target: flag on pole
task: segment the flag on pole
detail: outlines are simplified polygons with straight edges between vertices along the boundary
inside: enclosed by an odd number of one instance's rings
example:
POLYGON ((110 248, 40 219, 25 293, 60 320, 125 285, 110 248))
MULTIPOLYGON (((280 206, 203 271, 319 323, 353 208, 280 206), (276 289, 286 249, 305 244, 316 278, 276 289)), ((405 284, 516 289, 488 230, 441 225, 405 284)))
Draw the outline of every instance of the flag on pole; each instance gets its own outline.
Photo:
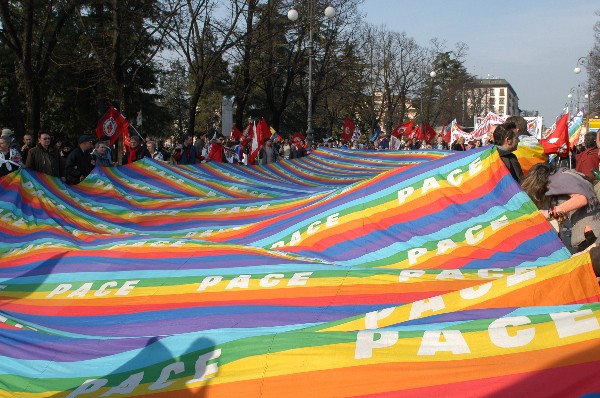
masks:
POLYGON ((564 146, 568 146, 569 142, 568 127, 569 114, 567 113, 560 117, 560 118, 556 123, 555 128, 544 138, 540 141, 544 149, 547 154, 552 154, 557 153, 560 148, 564 146))
POLYGON ((106 136, 110 138, 110 145, 112 146, 119 136, 123 135, 128 136, 129 123, 119 111, 111 105, 107 111, 97 124, 96 133, 99 139, 103 136, 106 136))
POLYGON ((440 134, 445 142, 449 144, 451 139, 451 131, 450 126, 443 125, 440 134))
POLYGON ((346 118, 344 121, 342 129, 342 133, 341 138, 343 142, 348 142, 352 140, 352 137, 355 126, 353 120, 350 118, 346 118))
POLYGON ((352 141, 359 141, 360 139, 362 134, 358 126, 355 126, 352 137, 352 141))
POLYGON ((410 121, 412 122, 401 123, 396 126, 392 131, 391 136, 393 136, 401 140, 403 136, 407 136, 412 132, 414 124, 414 122, 410 121))
POLYGON ((252 141, 254 130, 254 124, 250 121, 247 126, 244 129, 243 134, 242 132, 241 145, 244 146, 248 144, 248 143, 252 141))
POLYGON ((235 124, 234 124, 232 128, 231 134, 231 138, 233 139, 237 139, 241 140, 243 137, 243 133, 239 130, 235 124))
POLYGON ((393 135, 391 135, 389 145, 391 150, 397 150, 401 149, 402 145, 402 143, 401 139, 393 135))
POLYGON ((424 139, 429 142, 430 142, 435 138, 436 134, 435 130, 426 122, 424 122, 424 133, 423 131, 424 139))
POLYGON ((580 110, 577 114, 571 121, 568 126, 569 141, 569 145, 571 152, 579 142, 581 138, 581 134, 583 123, 583 111, 580 110))
POLYGON ((373 133, 369 140, 369 141, 373 142, 376 141, 381 133, 381 129, 378 127, 376 127, 373 131, 373 133))
POLYGON ((258 124, 254 126, 254 129, 251 147, 250 149, 249 164, 253 164, 258 154, 266 139, 271 138, 271 132, 269 127, 266 121, 263 116, 258 124))
POLYGON ((302 134, 298 132, 294 132, 292 135, 292 142, 304 142, 305 138, 302 134))

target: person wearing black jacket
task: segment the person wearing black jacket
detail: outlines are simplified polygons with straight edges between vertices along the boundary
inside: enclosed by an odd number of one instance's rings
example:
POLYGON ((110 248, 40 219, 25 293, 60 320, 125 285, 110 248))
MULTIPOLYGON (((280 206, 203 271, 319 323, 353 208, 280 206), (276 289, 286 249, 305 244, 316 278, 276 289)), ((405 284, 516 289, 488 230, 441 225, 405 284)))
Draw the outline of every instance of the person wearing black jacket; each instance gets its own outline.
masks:
POLYGON ((292 145, 290 152, 290 159, 294 159, 299 158, 306 156, 306 151, 305 149, 299 142, 295 141, 292 145))
POLYGON ((86 135, 84 135, 79 138, 79 146, 70 152, 67 158, 66 165, 66 181, 68 184, 75 185, 82 181, 92 171, 93 167, 91 152, 93 145, 91 137, 86 135))

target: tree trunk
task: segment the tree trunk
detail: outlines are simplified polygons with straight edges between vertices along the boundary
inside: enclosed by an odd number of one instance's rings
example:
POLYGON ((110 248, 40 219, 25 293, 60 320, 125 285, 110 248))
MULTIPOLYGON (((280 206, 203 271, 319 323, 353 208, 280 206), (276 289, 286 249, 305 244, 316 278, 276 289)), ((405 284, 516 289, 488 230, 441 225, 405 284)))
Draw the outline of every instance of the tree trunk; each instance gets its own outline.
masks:
POLYGON ((192 94, 189 101, 188 112, 188 121, 187 134, 194 135, 196 115, 197 106, 200 98, 201 88, 197 85, 196 85, 192 94))
POLYGON ((244 114, 249 96, 251 83, 250 74, 250 65, 252 48, 253 32, 253 21, 255 9, 258 2, 257 0, 248 0, 248 14, 246 20, 246 38, 244 44, 244 53, 242 66, 243 70, 242 74, 243 76, 242 90, 241 95, 236 96, 235 100, 236 106, 235 125, 241 130, 245 127, 244 118, 244 114))
POLYGON ((40 132, 41 118, 41 104, 39 83, 34 79, 27 79, 25 80, 27 96, 26 101, 27 112, 26 119, 26 129, 29 134, 35 135, 40 132))

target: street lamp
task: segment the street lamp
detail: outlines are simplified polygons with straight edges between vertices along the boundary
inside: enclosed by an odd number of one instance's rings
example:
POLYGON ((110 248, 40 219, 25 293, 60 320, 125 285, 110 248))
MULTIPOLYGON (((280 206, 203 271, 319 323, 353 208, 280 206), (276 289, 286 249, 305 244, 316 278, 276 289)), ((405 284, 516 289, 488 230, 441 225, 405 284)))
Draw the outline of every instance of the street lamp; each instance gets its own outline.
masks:
POLYGON ((579 84, 577 87, 571 87, 570 92, 567 97, 571 100, 571 107, 575 101, 573 100, 573 96, 576 95, 576 107, 572 113, 576 113, 579 109, 581 98, 584 97, 585 99, 589 99, 589 95, 587 94, 583 95, 584 91, 580 86, 579 84))
MULTIPOLYGON (((574 69, 574 74, 578 74, 582 71, 580 66, 588 66, 588 84, 587 93, 584 95, 587 100, 587 108, 586 110, 588 122, 588 129, 589 131, 589 126, 591 107, 591 77, 592 55, 591 51, 588 56, 580 57, 577 61, 576 66, 574 69)), ((597 70, 600 72, 600 69, 597 70)))
MULTIPOLYGON (((425 69, 421 69, 421 80, 420 111, 420 117, 421 121, 420 122, 421 131, 423 134, 424 130, 424 122, 423 105, 424 83, 425 81, 423 76, 424 70, 425 69)), ((430 71, 429 75, 432 79, 436 77, 437 75, 438 74, 434 71, 430 71)))
MULTIPOLYGON (((313 53, 313 24, 314 16, 313 12, 315 5, 315 0, 307 0, 308 19, 309 29, 309 39, 307 48, 309 57, 308 72, 308 95, 307 118, 307 127, 306 136, 308 151, 311 148, 313 139, 313 125, 312 102, 313 92, 312 88, 313 84, 312 73, 313 65, 312 67, 313 53)), ((330 5, 324 9, 324 14, 327 18, 332 19, 336 16, 336 9, 330 5)), ((288 19, 293 22, 297 21, 299 17, 299 12, 293 8, 287 12, 288 19)))

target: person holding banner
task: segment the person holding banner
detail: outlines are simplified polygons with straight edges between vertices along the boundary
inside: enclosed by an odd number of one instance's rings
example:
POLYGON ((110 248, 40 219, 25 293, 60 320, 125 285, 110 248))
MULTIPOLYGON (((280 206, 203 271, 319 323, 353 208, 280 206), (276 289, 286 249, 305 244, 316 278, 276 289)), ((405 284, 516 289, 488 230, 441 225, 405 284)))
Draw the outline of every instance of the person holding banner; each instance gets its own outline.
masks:
POLYGON ((10 147, 11 141, 8 137, 0 137, 0 178, 10 173, 19 169, 22 165, 22 160, 21 155, 17 149, 10 147))
POLYGON ((145 145, 141 145, 142 138, 137 135, 132 135, 130 138, 130 147, 126 151, 123 157, 122 163, 123 165, 137 161, 142 159, 145 157, 149 157, 151 156, 147 149, 145 145))
POLYGON ((523 178, 523 172, 517 157, 513 152, 517 149, 519 142, 519 137, 516 125, 513 123, 505 123, 497 126, 493 133, 494 143, 497 147, 500 157, 510 172, 511 176, 519 183, 523 178))
POLYGON ((26 161, 25 168, 53 176, 60 177, 63 182, 66 182, 64 174, 63 160, 60 155, 51 144, 51 137, 49 133, 45 131, 39 133, 37 145, 29 151, 26 161))
POLYGON ((453 144, 452 142, 451 150, 456 151, 466 151, 465 140, 464 136, 459 136, 456 141, 455 140, 453 144))
POLYGON ((560 234, 566 246, 570 246, 572 252, 578 252, 584 250, 595 242, 600 233, 600 204, 592 186, 581 174, 566 168, 555 169, 552 165, 545 163, 539 163, 533 166, 521 184, 522 189, 527 193, 543 215, 550 221, 556 219, 561 227, 559 232, 565 231, 562 224, 567 220, 572 224, 570 241, 563 233, 560 234))

